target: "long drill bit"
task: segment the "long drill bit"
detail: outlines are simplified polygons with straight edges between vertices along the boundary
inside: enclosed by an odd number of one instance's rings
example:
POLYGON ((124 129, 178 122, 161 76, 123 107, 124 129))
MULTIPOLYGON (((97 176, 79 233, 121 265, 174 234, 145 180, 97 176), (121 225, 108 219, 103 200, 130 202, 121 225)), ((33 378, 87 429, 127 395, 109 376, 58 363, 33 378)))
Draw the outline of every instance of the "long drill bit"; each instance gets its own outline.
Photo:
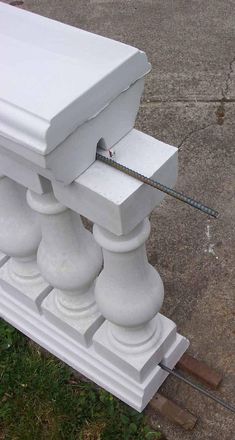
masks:
POLYGON ((124 173, 132 177, 165 193, 193 207, 207 214, 212 217, 217 218, 219 214, 218 212, 211 208, 210 208, 188 196, 171 188, 170 188, 163 184, 145 176, 117 162, 98 153, 96 155, 96 159, 124 173))

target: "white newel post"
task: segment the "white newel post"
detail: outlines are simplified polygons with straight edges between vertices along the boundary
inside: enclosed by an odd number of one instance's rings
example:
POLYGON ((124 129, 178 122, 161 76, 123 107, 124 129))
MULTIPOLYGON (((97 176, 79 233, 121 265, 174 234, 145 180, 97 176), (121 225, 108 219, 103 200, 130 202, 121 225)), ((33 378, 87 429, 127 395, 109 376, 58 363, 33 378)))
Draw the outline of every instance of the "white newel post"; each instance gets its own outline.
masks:
POLYGON ((80 215, 76 213, 59 203, 52 192, 40 195, 28 190, 27 198, 29 205, 39 214, 42 232, 42 239, 38 251, 38 265, 44 277, 54 288, 45 300, 42 306, 45 316, 56 325, 67 331, 69 335, 85 345, 89 345, 93 334, 102 322, 103 318, 98 311, 94 296, 94 282, 102 267, 102 253, 100 248, 95 242, 91 233, 86 230, 82 223, 80 215))
POLYGON ((96 225, 94 227, 94 236, 96 240, 103 248, 104 260, 104 269, 98 278, 95 289, 96 300, 101 312, 108 321, 108 332, 111 343, 119 350, 128 353, 141 353, 153 347, 157 343, 161 330, 161 322, 157 314, 162 306, 164 295, 164 289, 162 281, 157 271, 149 264, 147 259, 145 243, 150 233, 150 223, 148 219, 145 219, 129 234, 121 236, 116 236, 110 232, 96 225))
POLYGON ((7 177, 0 176, 0 250, 10 258, 7 262, 0 270, 0 275, 2 280, 9 284, 12 295, 18 295, 18 288, 24 295, 24 299, 28 305, 37 310, 45 296, 49 292, 49 287, 42 278, 37 265, 36 256, 37 251, 41 238, 41 232, 39 222, 37 216, 28 206, 26 200, 26 189, 7 177))

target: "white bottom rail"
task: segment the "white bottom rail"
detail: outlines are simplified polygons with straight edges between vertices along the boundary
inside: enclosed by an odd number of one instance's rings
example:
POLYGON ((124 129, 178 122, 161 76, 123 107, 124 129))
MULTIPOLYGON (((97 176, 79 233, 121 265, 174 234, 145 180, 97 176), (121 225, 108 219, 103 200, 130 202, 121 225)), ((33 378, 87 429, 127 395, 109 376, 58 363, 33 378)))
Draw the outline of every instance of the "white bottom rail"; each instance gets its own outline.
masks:
MULTIPOLYGON (((87 348, 75 341, 47 320, 45 316, 33 310, 23 303, 20 290, 17 294, 12 295, 12 291, 13 287, 0 280, 0 316, 9 323, 61 360, 123 401, 140 412, 142 411, 169 374, 162 370, 157 364, 144 381, 140 383, 127 375, 113 364, 96 352, 93 345, 87 348)), ((188 347, 189 343, 187 339, 177 333, 176 338, 174 342, 164 356, 162 362, 170 368, 173 368, 188 347)), ((167 320, 168 319, 159 314, 160 319, 167 320)))

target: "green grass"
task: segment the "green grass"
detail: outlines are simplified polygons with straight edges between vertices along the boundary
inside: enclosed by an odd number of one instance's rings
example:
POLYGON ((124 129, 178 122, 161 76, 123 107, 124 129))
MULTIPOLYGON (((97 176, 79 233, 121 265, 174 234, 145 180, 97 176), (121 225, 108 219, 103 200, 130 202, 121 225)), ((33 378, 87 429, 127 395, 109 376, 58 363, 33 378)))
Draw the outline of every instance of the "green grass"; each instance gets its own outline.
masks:
POLYGON ((144 415, 136 412, 105 391, 100 389, 90 382, 79 381, 74 377, 69 368, 53 357, 43 355, 37 347, 28 343, 28 339, 7 324, 0 320, 0 440, 58 440, 62 439, 71 440, 152 440, 161 438, 161 434, 153 431, 148 425, 144 415))

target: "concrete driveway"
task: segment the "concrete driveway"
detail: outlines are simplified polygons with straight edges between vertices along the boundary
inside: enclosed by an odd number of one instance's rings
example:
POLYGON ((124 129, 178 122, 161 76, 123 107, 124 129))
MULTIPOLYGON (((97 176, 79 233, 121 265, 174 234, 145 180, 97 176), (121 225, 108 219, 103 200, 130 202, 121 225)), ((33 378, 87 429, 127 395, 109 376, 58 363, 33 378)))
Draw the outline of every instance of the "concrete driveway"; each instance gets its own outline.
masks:
MULTIPOLYGON (((152 233, 148 245, 149 260, 159 271, 165 283, 165 300, 163 312, 176 321, 180 332, 191 340, 190 352, 210 365, 224 372, 225 377, 218 394, 228 401, 234 401, 234 360, 235 346, 234 342, 235 240, 234 224, 235 214, 235 199, 234 194, 235 170, 235 0, 49 0, 33 1, 25 0, 24 7, 29 10, 61 21, 138 47, 147 53, 153 68, 147 80, 145 91, 137 123, 138 128, 166 142, 179 147, 179 176, 177 188, 202 201, 220 212, 220 219, 212 220, 195 210, 169 198, 152 215, 152 233)), ((155 416, 153 422, 162 429, 168 440, 201 439, 230 440, 234 438, 235 422, 232 414, 185 385, 169 377, 160 392, 186 407, 200 418, 192 434, 174 426, 159 416, 155 416)))

